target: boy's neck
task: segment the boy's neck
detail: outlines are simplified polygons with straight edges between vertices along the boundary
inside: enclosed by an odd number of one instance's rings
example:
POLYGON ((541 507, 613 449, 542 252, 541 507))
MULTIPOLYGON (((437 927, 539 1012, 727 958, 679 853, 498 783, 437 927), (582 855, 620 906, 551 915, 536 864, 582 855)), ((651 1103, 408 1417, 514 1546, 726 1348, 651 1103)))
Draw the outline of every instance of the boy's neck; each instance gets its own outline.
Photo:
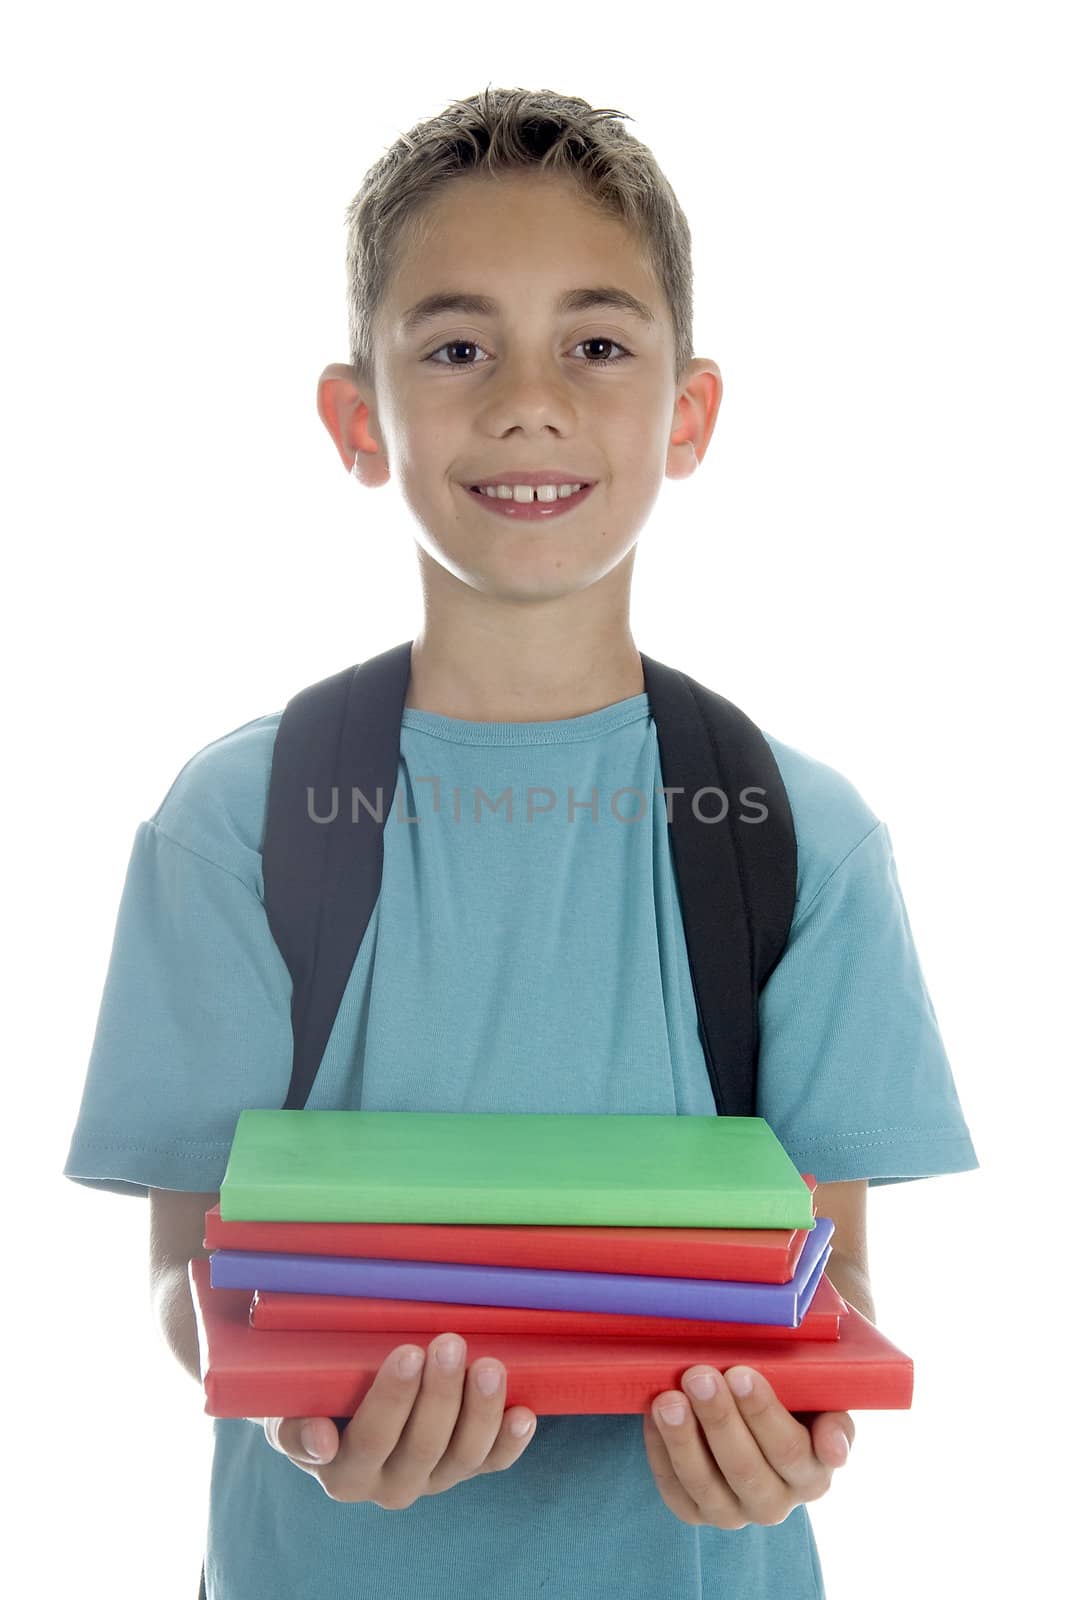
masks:
POLYGON ((476 641, 437 637, 426 627, 412 643, 410 679, 405 707, 465 720, 484 722, 534 722, 562 720, 583 715, 645 692, 643 669, 639 653, 628 628, 606 639, 569 641, 562 653, 531 644, 527 650, 515 635, 480 635, 476 641))

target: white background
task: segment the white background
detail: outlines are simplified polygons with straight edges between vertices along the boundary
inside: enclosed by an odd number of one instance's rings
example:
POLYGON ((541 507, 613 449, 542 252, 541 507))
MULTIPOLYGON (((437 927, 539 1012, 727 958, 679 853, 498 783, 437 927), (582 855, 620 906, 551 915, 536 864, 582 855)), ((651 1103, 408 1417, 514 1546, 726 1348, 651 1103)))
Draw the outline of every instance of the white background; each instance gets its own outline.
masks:
POLYGON ((1059 592, 1052 575, 1064 533, 1063 70, 1052 5, 705 4, 652 13, 469 4, 459 9, 93 4, 25 7, 8 23, 0 111, 5 152, 4 349, 8 971, 8 1453, 18 1505, 4 1553, 9 1592, 194 1600, 206 1513, 210 1430, 197 1389, 162 1346, 148 1307, 146 1202, 93 1192, 60 1177, 81 1091, 132 836, 192 753, 325 675, 415 634, 421 617, 411 528, 393 487, 371 493, 347 478, 314 409, 321 366, 346 357, 343 212, 367 168, 404 128, 485 86, 551 88, 628 112, 680 197, 694 233, 697 352, 720 362, 726 399, 702 470, 665 487, 638 549, 632 620, 638 647, 718 688, 773 733, 844 772, 891 829, 906 903, 982 1170, 880 1189, 870 1196, 871 1271, 880 1325, 917 1363, 912 1411, 858 1414, 853 1458, 813 1513, 830 1599, 1048 1593, 1064 1436, 1057 1367, 1064 1327, 1048 1296, 1062 1265, 1060 961, 1062 944, 1059 592))

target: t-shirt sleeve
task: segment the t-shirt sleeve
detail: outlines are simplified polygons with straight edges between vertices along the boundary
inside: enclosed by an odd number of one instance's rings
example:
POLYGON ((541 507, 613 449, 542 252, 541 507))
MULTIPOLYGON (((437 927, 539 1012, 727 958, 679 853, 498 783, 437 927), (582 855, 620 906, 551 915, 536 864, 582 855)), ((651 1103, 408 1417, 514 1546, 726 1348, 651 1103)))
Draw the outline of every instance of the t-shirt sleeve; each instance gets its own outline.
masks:
POLYGON ((757 1110, 770 1124, 796 1165, 825 1183, 867 1178, 872 1186, 974 1169, 978 1164, 915 947, 886 824, 877 821, 795 914, 787 947, 761 993, 757 1110))
POLYGON ((63 1176, 109 1192, 145 1195, 150 1187, 208 1193, 220 1189, 238 1116, 245 1107, 283 1105, 292 1065, 291 978, 269 930, 263 900, 241 876, 172 838, 153 820, 138 824, 124 884, 89 1065, 63 1176))

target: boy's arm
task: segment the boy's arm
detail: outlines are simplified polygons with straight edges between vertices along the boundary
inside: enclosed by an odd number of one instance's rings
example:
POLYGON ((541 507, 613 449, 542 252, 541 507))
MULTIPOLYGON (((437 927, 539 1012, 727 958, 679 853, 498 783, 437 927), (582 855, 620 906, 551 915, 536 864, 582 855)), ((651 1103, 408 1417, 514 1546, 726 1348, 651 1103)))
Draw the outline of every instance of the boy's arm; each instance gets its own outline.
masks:
POLYGON ((818 1184, 815 1201, 815 1215, 831 1218, 836 1224, 825 1274, 842 1296, 872 1323, 876 1320, 867 1264, 866 1209, 868 1184, 866 1179, 818 1184))
POLYGON ((171 1351, 184 1369, 200 1384, 199 1348, 194 1309, 187 1271, 189 1260, 210 1254, 203 1246, 205 1212, 219 1201, 219 1193, 195 1193, 149 1188, 150 1224, 150 1269, 151 1299, 157 1322, 171 1351))

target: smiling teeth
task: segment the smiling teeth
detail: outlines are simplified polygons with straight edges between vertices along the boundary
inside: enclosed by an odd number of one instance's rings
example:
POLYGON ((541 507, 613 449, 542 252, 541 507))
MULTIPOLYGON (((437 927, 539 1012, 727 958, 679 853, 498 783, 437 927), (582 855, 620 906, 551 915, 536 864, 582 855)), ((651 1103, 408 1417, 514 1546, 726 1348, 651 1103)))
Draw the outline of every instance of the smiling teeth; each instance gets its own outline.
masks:
POLYGON ((532 486, 519 484, 515 485, 480 486, 478 491, 492 498, 512 499, 520 503, 532 503, 535 497, 540 502, 552 502, 558 498, 565 499, 583 487, 580 483, 569 484, 532 486))

